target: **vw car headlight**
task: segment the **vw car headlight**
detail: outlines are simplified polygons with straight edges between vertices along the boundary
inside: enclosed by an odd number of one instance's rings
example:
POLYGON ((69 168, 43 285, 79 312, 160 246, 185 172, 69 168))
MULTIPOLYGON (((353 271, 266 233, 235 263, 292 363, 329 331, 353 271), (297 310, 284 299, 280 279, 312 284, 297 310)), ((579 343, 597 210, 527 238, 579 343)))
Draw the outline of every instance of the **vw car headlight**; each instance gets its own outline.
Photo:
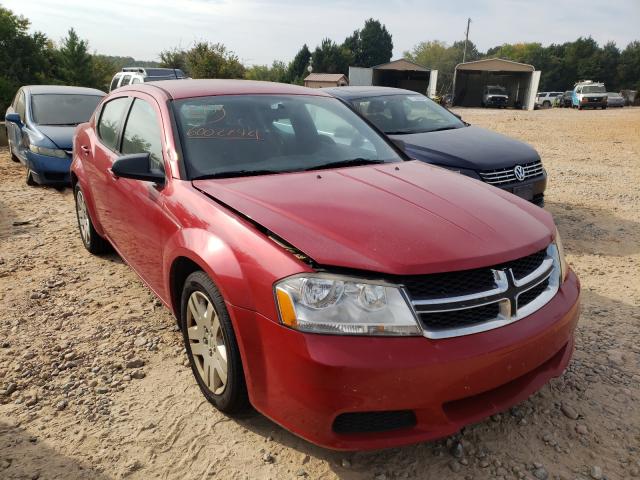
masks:
POLYGON ((563 247, 560 235, 556 228, 556 233, 554 243, 556 247, 560 269, 561 282, 564 282, 568 274, 568 265, 566 261, 563 247))
POLYGON ((63 150, 37 146, 30 143, 29 148, 31 152, 46 156, 61 158, 66 158, 67 156, 66 152, 63 150))
POLYGON ((347 335, 406 336, 421 335, 421 330, 412 311, 399 288, 380 282, 371 281, 337 275, 321 274, 301 274, 281 280, 275 286, 275 295, 282 323, 291 328, 304 332, 347 335))

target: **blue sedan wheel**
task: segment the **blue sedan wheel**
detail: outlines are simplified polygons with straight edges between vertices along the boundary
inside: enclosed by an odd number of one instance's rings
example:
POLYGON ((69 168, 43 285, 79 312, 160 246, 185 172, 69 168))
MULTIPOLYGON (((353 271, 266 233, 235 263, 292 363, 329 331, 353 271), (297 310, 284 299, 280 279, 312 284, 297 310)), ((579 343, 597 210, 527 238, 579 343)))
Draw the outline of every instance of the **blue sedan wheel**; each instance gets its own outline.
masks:
POLYGON ((38 185, 33 178, 33 175, 31 170, 29 169, 27 169, 26 180, 26 184, 29 186, 36 186, 38 185))

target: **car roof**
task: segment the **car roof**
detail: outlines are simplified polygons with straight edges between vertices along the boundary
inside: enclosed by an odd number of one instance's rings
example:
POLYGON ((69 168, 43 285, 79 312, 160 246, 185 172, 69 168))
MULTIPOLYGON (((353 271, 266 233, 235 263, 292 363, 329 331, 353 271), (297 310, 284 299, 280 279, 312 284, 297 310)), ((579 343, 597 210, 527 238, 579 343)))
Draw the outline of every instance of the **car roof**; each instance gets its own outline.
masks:
POLYGON ((157 93, 158 89, 162 90, 164 94, 174 99, 179 99, 206 96, 223 95, 245 95, 258 94, 281 95, 309 95, 330 97, 319 89, 313 89, 294 85, 270 82, 228 79, 180 79, 178 80, 169 80, 130 85, 119 88, 113 92, 124 92, 128 90, 135 90, 142 91, 152 94, 157 93))
POLYGON ((107 94, 101 90, 90 88, 73 86, 55 85, 30 85, 23 87, 23 90, 35 95, 40 94, 68 94, 91 95, 96 95, 103 96, 107 94))
POLYGON ((322 90, 336 97, 344 99, 354 99, 358 98, 382 96, 405 94, 415 95, 420 93, 415 91, 390 87, 374 86, 345 86, 343 87, 335 87, 323 88, 322 90))

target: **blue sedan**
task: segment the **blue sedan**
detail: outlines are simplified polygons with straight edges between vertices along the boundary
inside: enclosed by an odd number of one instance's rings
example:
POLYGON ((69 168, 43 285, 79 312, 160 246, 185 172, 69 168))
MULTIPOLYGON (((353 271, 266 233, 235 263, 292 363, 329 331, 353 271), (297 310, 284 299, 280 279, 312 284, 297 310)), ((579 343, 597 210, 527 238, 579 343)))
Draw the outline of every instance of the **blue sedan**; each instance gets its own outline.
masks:
POLYGON ((39 85, 37 86, 25 86, 19 89, 5 116, 10 153, 13 160, 22 162, 27 168, 26 180, 29 185, 37 184, 63 186, 70 183, 70 166, 72 158, 72 140, 76 125, 88 121, 105 93, 99 90, 80 87, 39 85))

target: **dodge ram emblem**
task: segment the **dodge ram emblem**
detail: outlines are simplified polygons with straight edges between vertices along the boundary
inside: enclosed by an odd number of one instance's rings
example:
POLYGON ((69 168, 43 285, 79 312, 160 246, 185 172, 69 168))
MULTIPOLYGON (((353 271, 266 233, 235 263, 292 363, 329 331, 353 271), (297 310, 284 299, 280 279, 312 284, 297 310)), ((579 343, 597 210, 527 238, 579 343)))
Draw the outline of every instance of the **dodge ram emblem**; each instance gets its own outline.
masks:
POLYGON ((514 174, 517 180, 520 181, 524 181, 526 177, 526 175, 524 167, 520 165, 516 165, 514 169, 514 174))

